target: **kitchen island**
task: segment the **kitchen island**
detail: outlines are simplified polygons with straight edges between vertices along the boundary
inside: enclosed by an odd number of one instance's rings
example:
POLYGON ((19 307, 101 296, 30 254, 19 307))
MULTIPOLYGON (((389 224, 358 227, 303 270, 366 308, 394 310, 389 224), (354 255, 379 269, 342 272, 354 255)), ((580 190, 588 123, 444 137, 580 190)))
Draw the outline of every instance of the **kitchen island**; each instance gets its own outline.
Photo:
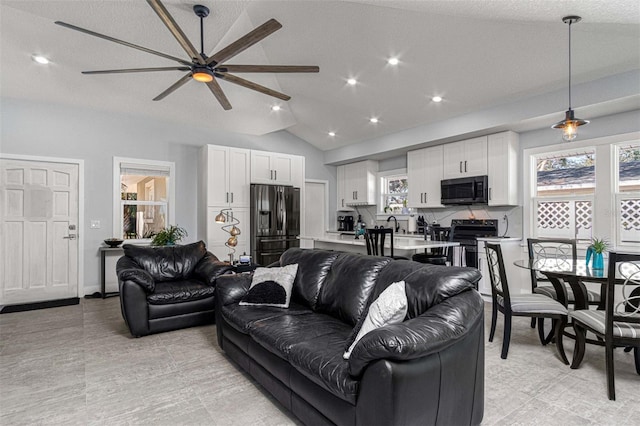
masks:
MULTIPOLYGON (((314 248, 367 254, 366 244, 363 235, 357 240, 354 235, 342 235, 334 233, 328 233, 321 237, 300 236, 300 240, 308 240, 313 241, 314 248)), ((422 236, 400 235, 394 235, 394 255, 406 257, 410 259, 413 254, 424 250, 445 247, 454 247, 459 246, 459 243, 455 242, 426 241, 422 236)), ((389 247, 388 243, 384 246, 389 247)))

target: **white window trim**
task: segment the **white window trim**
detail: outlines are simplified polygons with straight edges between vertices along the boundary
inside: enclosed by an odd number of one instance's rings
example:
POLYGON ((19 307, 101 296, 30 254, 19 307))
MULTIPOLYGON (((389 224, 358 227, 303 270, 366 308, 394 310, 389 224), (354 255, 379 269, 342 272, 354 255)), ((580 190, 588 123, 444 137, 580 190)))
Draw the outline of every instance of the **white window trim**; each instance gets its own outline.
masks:
MULTIPOLYGON (((167 226, 175 223, 175 163, 173 162, 123 157, 117 157, 113 156, 113 214, 112 231, 114 236, 120 236, 122 233, 122 224, 121 220, 123 201, 127 200, 121 200, 121 191, 120 180, 121 164, 125 163, 146 166, 153 168, 169 168, 169 182, 167 190, 168 197, 167 204, 167 226)), ((127 240, 127 243, 150 243, 151 239, 133 239, 127 240)), ((140 201, 135 204, 156 205, 156 202, 146 202, 140 201)))
POLYGON ((411 214, 401 214, 399 213, 395 214, 392 212, 384 213, 384 207, 382 197, 382 187, 381 183, 382 179, 392 176, 401 175, 408 175, 408 172, 406 168, 402 168, 400 169, 395 169, 391 170, 381 171, 377 173, 377 189, 376 198, 377 202, 376 215, 376 219, 381 220, 386 218, 391 215, 395 216, 399 220, 405 220, 409 218, 411 214))
POLYGON ((535 182, 534 173, 536 169, 535 157, 541 154, 561 154, 568 151, 574 151, 590 147, 594 147, 596 151, 596 181, 600 174, 607 174, 615 178, 608 179, 610 183, 609 187, 596 187, 593 217, 593 235, 599 238, 605 238, 613 244, 612 249, 634 251, 640 251, 639 247, 633 247, 618 245, 618 230, 614 204, 616 197, 612 196, 616 191, 617 173, 614 177, 614 170, 617 164, 616 157, 618 151, 616 145, 624 142, 640 140, 640 132, 633 132, 586 140, 532 148, 523 150, 523 235, 532 237, 533 233, 535 216, 532 212, 533 195, 535 191, 535 182))

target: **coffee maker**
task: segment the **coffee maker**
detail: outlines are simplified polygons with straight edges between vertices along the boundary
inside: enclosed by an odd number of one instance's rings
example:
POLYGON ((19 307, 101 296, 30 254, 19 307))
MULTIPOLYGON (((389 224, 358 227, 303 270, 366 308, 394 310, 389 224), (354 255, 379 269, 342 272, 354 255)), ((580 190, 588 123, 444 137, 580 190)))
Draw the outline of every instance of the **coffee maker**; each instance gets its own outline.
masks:
POLYGON ((347 215, 349 216, 339 216, 337 217, 338 223, 338 231, 353 231, 354 229, 354 220, 353 216, 347 215))

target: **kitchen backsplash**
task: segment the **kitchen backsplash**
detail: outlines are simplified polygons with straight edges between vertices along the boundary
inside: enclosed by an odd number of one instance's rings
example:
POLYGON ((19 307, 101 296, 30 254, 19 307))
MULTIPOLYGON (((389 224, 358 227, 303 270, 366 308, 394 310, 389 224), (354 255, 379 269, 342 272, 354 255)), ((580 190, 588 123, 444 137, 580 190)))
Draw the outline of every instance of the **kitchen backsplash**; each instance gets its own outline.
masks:
MULTIPOLYGON (((423 216, 426 222, 431 223, 435 222, 443 226, 450 226, 452 219, 498 219, 499 223, 498 234, 514 237, 522 237, 522 224, 523 212, 521 206, 511 207, 492 207, 477 205, 470 206, 454 206, 442 209, 412 209, 411 215, 419 216, 423 216)), ((357 208, 357 212, 349 213, 354 216, 355 221, 359 213, 369 228, 373 224, 378 226, 382 225, 386 227, 392 226, 393 220, 387 223, 386 219, 378 219, 377 206, 362 206, 357 208)), ((408 222, 405 215, 395 215, 398 219, 401 231, 408 229, 408 222)))

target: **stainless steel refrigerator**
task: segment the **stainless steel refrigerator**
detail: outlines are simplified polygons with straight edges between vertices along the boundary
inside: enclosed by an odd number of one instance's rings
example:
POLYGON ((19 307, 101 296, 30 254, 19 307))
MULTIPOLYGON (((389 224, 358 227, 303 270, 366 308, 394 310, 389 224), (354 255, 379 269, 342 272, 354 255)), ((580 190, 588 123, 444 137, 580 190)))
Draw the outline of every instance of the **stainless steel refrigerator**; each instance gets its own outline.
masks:
POLYGON ((300 189, 289 186, 251 184, 250 192, 251 236, 251 251, 253 262, 265 266, 279 260, 281 254, 291 247, 299 247, 300 221, 300 189))

